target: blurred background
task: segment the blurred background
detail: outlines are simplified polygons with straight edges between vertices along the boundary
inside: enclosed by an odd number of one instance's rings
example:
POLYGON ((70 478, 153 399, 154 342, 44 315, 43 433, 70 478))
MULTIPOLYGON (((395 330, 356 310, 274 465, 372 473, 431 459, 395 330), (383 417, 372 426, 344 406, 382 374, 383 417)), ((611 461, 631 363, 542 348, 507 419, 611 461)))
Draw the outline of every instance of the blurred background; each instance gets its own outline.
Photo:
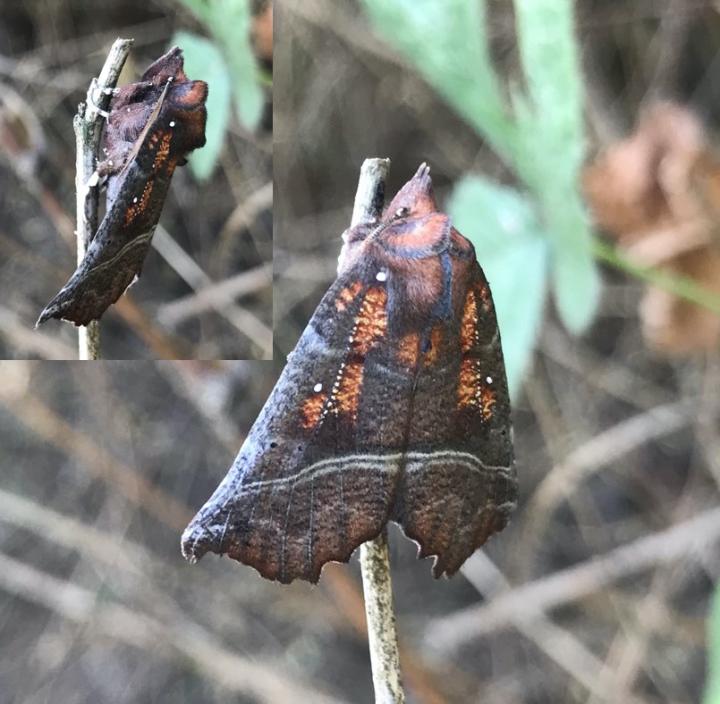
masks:
MULTIPOLYGON (((514 400, 515 439, 522 498, 511 525, 449 583, 431 583, 422 567, 415 581, 396 590, 401 632, 421 655, 446 668, 440 688, 471 679, 464 694, 442 689, 446 701, 521 702, 700 702, 720 649, 711 645, 720 617, 709 618, 719 566, 717 497, 720 480, 720 249, 717 129, 720 118, 720 4, 707 0, 620 0, 443 2, 284 0, 276 3, 275 210, 275 344, 283 354, 291 349, 334 275, 342 231, 348 226, 360 165, 366 157, 391 157, 390 196, 426 161, 431 165, 438 200, 474 245, 494 293, 514 400)), ((705 701, 720 702, 720 691, 710 688, 705 701)))
MULTIPOLYGON (((720 703, 720 607, 711 606, 720 569, 720 412, 717 125, 720 118, 720 9, 711 1, 536 0, 532 2, 482 2, 284 0, 275 6, 274 177, 279 200, 275 213, 275 350, 279 361, 293 346, 334 274, 340 234, 349 222, 359 167, 368 155, 392 158, 391 194, 426 160, 431 164, 439 201, 475 245, 494 292, 514 398, 514 432, 521 497, 511 523, 450 580, 435 581, 411 542, 390 530, 391 558, 405 681, 410 702, 708 704, 720 703)), ((0 367, 0 702, 368 702, 372 691, 357 560, 325 568, 319 586, 270 584, 249 568, 210 555, 192 567, 179 556, 179 536, 185 524, 223 477, 279 373, 280 362, 47 364, 11 361, 0 367)), ((108 11, 109 35, 127 20, 108 11)), ((179 6, 152 4, 142 10, 179 11, 179 6)))
POLYGON ((209 82, 207 145, 192 155, 189 167, 177 169, 140 281, 102 317, 101 355, 110 359, 162 358, 269 359, 272 353, 272 4, 234 0, 219 8, 200 0, 95 2, 68 0, 57 2, 6 0, 0 1, 0 333, 0 358, 75 359, 77 332, 71 324, 52 321, 33 332, 36 316, 75 270, 74 220, 75 216, 75 139, 71 122, 93 76, 97 76, 115 37, 132 37, 135 41, 119 83, 135 81, 148 65, 176 42, 184 50, 186 74, 209 82))

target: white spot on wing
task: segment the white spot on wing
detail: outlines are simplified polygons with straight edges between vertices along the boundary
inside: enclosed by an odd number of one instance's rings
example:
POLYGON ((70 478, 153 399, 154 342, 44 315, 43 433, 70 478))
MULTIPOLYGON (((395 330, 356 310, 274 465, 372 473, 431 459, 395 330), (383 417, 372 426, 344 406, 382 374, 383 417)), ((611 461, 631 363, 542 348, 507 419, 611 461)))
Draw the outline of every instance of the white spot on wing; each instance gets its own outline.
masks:
POLYGON ((322 389, 322 384, 320 383, 314 384, 313 391, 317 393, 321 391, 322 389))

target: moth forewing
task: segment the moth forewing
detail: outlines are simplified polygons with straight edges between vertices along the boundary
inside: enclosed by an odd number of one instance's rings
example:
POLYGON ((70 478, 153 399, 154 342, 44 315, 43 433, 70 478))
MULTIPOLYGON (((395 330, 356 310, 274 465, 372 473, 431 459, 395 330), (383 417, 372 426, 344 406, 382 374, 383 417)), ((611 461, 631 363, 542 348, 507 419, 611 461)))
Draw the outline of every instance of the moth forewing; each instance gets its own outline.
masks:
POLYGON ((98 168, 108 175, 107 210, 88 248, 83 260, 67 283, 45 308, 38 319, 39 324, 51 318, 61 318, 82 326, 99 317, 116 301, 139 275, 155 228, 159 220, 171 178, 176 167, 188 152, 204 144, 206 85, 203 81, 189 81, 182 70, 182 52, 175 47, 150 66, 139 83, 128 86, 112 103, 105 138, 110 156, 98 168), (134 141, 128 150, 125 140, 130 138, 134 141), (122 153, 123 163, 112 163, 122 153), (157 85, 148 78, 162 82, 157 85), (145 122, 139 121, 146 114, 145 122))
POLYGON ((434 575, 453 574, 475 549, 504 526, 517 494, 510 436, 509 404, 499 334, 489 289, 470 244, 436 208, 428 167, 424 164, 396 196, 380 222, 364 224, 345 232, 338 277, 321 301, 225 480, 184 532, 182 541, 184 556, 195 560, 208 551, 225 554, 254 567, 265 577, 285 582, 298 578, 316 582, 325 562, 346 561, 362 542, 377 537, 390 519, 399 523, 407 535, 419 543, 421 556, 435 555, 434 575))

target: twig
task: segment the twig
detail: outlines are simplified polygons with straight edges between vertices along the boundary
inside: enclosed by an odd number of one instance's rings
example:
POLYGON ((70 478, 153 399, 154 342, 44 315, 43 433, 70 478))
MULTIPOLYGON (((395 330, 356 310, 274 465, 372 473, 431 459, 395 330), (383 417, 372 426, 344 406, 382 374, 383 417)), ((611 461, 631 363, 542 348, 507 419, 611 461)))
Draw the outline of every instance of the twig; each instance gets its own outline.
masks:
POLYGON ((27 324, 21 320, 18 314, 5 306, 0 304, 0 338, 6 338, 11 345, 18 350, 36 355, 41 359, 60 360, 74 359, 74 348, 48 335, 35 330, 29 330, 27 324))
MULTIPOLYGON (((160 224, 156 229, 152 242, 152 246, 184 281, 196 292, 215 283, 196 262, 192 259, 160 224)), ((272 355, 273 331, 257 316, 246 308, 232 301, 213 299, 213 306, 216 311, 232 324, 254 344, 260 349, 260 359, 270 359, 272 355)), ((268 285, 272 284, 270 278, 268 285)))
POLYGON ((440 652, 451 652, 473 639, 523 620, 533 620, 539 611, 546 612, 586 597, 619 580, 657 565, 678 560, 696 560, 711 546, 720 540, 720 508, 704 511, 696 517, 614 549, 602 555, 510 590, 484 605, 469 607, 430 622, 424 639, 440 652))
MULTIPOLYGON (((561 499, 572 494, 576 486, 593 474, 653 439, 665 436, 692 423, 694 406, 690 401, 684 400, 655 407, 632 416, 597 434, 588 441, 578 447, 548 473, 537 488, 526 510, 526 516, 538 517, 546 522, 561 499)), ((533 532, 539 528, 533 525, 533 532)))
POLYGON ((219 243, 218 249, 222 255, 225 251, 229 239, 243 228, 248 227, 256 218, 263 211, 271 207, 273 203, 273 182, 268 182, 252 193, 241 203, 237 205, 224 224, 217 238, 219 243))
POLYGON ((133 467, 118 460, 92 438, 64 419, 35 395, 6 384, 0 387, 0 405, 6 406, 16 418, 43 439, 77 460, 90 475, 106 482, 133 504, 141 507, 160 521, 176 530, 183 529, 192 516, 189 508, 160 488, 133 467))
POLYGON ((272 285, 272 263, 266 263, 238 274, 222 281, 205 285, 197 289, 196 292, 160 306, 157 310, 157 318, 164 326, 175 327, 189 318, 199 315, 211 309, 216 309, 234 303, 235 299, 255 292, 261 289, 268 288, 272 285))
MULTIPOLYGON (((376 704, 398 704, 405 701, 401 682, 399 653, 393 604, 391 576, 386 532, 384 531, 379 537, 362 545, 360 549, 360 559, 367 620, 369 646, 376 704)), ((375 159, 365 159, 361 169, 351 222, 352 226, 375 219, 381 212, 384 200, 384 188, 390 165, 389 159, 375 159)))
POLYGON ((185 658, 216 686, 231 692, 245 693, 262 702, 309 701, 328 704, 339 701, 294 681, 272 668, 237 655, 196 624, 188 627, 183 623, 166 623, 160 618, 106 599, 99 599, 97 594, 72 582, 61 580, 32 566, 0 553, 0 589, 42 606, 68 620, 82 625, 88 633, 99 638, 109 638, 164 658, 185 658))
MULTIPOLYGON (((619 701, 615 691, 606 686, 596 673, 601 671, 604 663, 600 660, 570 631, 552 622, 540 608, 533 613, 531 606, 528 612, 513 620, 513 625, 541 651, 559 667, 563 669, 600 701, 605 702, 619 701)), ((462 573, 487 601, 511 590, 512 587, 505 576, 483 551, 476 551, 461 569, 462 573)), ((639 704, 639 700, 625 692, 622 702, 639 704)))
POLYGON ((368 632, 368 640, 376 704, 401 704, 405 701, 401 679, 398 644, 392 594, 392 587, 386 530, 379 537, 360 546, 360 558, 368 632))
POLYGON ((617 248, 595 237, 592 242, 594 254, 597 260, 603 262, 636 278, 701 307, 716 313, 720 313, 720 296, 706 287, 698 284, 693 278, 664 269, 637 263, 631 259, 617 248))
MULTIPOLYGON (((92 186, 92 177, 95 172, 103 125, 103 113, 109 106, 111 95, 130 49, 133 39, 116 39, 110 51, 98 78, 92 80, 87 95, 86 102, 80 104, 73 122, 76 139, 76 208, 77 264, 81 263, 98 225, 98 189, 92 186)), ((99 359, 100 334, 98 321, 92 321, 86 326, 80 326, 78 330, 79 360, 99 359)))

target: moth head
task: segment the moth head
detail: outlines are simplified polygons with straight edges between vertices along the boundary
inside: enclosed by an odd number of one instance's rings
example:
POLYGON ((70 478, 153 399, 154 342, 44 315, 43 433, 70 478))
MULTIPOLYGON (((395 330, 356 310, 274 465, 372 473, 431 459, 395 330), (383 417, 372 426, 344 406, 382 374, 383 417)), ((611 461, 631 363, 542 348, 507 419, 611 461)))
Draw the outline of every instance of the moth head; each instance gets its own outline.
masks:
POLYGON ((437 211, 437 205, 433 192, 429 166, 423 162, 411 180, 406 183, 395 196, 386 210, 382 220, 387 223, 410 217, 423 216, 437 211))
POLYGON ((169 77, 177 81, 187 81, 187 77, 183 70, 184 58, 180 47, 174 46, 165 54, 152 63, 145 71, 141 77, 141 81, 151 82, 157 85, 164 85, 169 77))

